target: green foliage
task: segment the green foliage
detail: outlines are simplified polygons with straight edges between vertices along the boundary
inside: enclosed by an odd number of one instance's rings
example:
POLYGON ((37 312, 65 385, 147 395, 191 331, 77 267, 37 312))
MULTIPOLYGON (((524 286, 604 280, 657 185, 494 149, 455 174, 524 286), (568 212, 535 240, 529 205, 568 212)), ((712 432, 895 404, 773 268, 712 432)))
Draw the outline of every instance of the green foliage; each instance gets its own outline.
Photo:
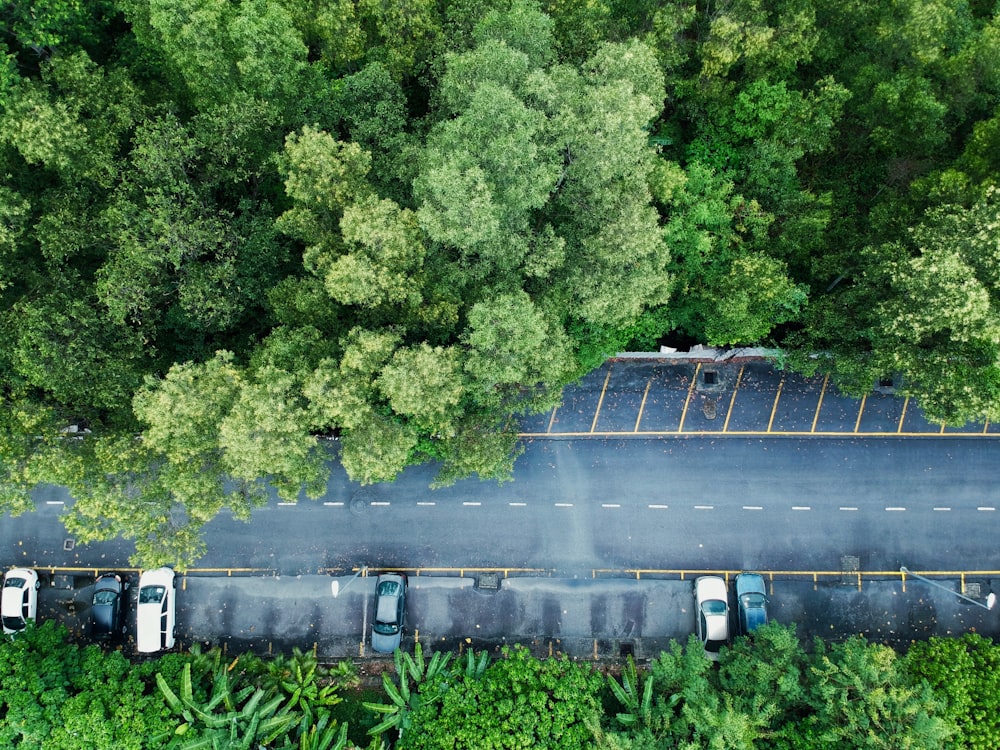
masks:
POLYGON ((0 429, 0 504, 22 510, 32 484, 53 480, 70 486, 80 503, 68 519, 90 541, 121 533, 136 540, 142 562, 193 560, 201 548, 197 529, 224 506, 245 517, 271 482, 285 498, 320 491, 326 475, 316 434, 340 436, 340 459, 353 479, 385 482, 413 462, 440 461, 439 485, 470 475, 507 479, 518 450, 516 418, 557 405, 562 387, 626 346, 649 348, 676 334, 716 345, 763 344, 785 348, 788 363, 806 372, 827 371, 842 392, 865 393, 876 378, 894 373, 931 418, 952 423, 998 417, 996 251, 1000 22, 991 3, 938 0, 735 0, 712 5, 644 0, 448 0, 274 0, 41 0, 0 3, 6 38, 0 45, 0 383, 6 415, 0 429), (230 384, 213 380, 219 351, 232 352, 230 384), (54 438, 68 424, 91 429, 83 445, 54 438), (207 391, 188 397, 170 383, 171 376, 207 391))
POLYGON ((905 658, 906 665, 915 679, 926 680, 939 698, 945 701, 947 707, 944 714, 957 729, 948 741, 945 747, 984 750, 995 746, 1000 736, 1000 715, 997 710, 1000 694, 997 683, 1000 678, 997 668, 1000 652, 994 643, 974 633, 968 633, 959 638, 932 638, 928 641, 911 644, 905 658))
POLYGON ((588 722, 595 722, 599 712, 597 694, 603 681, 589 666, 576 664, 564 657, 541 660, 531 657, 525 647, 504 648, 502 656, 484 669, 479 677, 470 676, 466 670, 456 672, 446 690, 440 690, 427 697, 412 709, 409 727, 396 744, 397 748, 434 748, 446 743, 453 748, 563 748, 577 750, 594 746, 588 722))

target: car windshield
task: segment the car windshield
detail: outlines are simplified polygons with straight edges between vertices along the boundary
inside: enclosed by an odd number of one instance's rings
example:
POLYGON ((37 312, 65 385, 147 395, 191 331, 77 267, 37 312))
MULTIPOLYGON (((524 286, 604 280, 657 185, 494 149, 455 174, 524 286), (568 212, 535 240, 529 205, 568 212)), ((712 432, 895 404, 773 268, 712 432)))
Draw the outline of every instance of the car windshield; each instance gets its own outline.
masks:
POLYGON ((2 620, 3 628, 10 630, 20 630, 25 627, 25 623, 20 617, 3 617, 2 620))
POLYGON ((704 612, 709 615, 725 615, 727 607, 725 603, 719 600, 708 600, 703 603, 702 606, 704 612))
POLYGON ((391 581, 385 581, 379 584, 377 594, 380 596, 394 596, 399 592, 400 586, 397 582, 391 581))
POLYGON ((24 587, 26 583, 26 579, 18 577, 7 577, 4 582, 4 587, 20 588, 24 587))
POLYGON ((113 605, 118 595, 114 591, 108 590, 103 590, 95 593, 93 599, 93 605, 113 605))
POLYGON ((758 593, 751 593, 743 595, 742 600, 744 607, 749 609, 754 608, 763 608, 765 605, 765 597, 758 593))
POLYGON ((391 623, 375 622, 372 629, 377 633, 383 635, 393 635, 399 632, 399 626, 391 623))
POLYGON ((164 586, 145 586, 140 589, 138 600, 140 604, 147 603, 159 603, 162 599, 166 590, 164 586))

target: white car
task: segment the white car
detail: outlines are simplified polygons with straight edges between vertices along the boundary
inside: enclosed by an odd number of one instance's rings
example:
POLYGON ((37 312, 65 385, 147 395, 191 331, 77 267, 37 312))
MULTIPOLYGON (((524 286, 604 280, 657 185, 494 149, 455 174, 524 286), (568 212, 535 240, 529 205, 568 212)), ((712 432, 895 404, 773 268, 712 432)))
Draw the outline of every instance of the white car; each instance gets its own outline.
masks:
POLYGON ((36 572, 30 569, 15 568, 8 571, 3 578, 2 601, 0 605, 0 615, 2 615, 2 627, 4 634, 14 634, 24 629, 27 621, 35 619, 37 610, 37 593, 40 586, 39 578, 36 572))
POLYGON ((140 577, 139 584, 138 603, 136 609, 136 648, 138 652, 150 653, 173 648, 175 643, 176 591, 176 580, 174 571, 167 566, 143 572, 140 577))
POLYGON ((695 595, 697 615, 697 634, 704 647, 706 657, 714 661, 718 661, 720 648, 727 644, 729 639, 729 619, 728 590, 724 580, 717 576, 701 576, 695 580, 695 595))

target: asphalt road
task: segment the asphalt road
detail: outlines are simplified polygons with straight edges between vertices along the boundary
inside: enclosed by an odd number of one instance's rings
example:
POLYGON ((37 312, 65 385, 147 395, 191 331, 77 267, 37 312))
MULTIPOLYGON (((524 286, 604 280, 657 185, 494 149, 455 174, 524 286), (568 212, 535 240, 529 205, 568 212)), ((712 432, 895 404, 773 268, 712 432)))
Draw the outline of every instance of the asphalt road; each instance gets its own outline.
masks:
MULTIPOLYGON (((516 467, 515 481, 501 485, 468 480, 446 489, 430 490, 434 467, 410 468, 394 483, 362 489, 336 468, 324 499, 258 509, 248 524, 221 517, 207 526, 208 553, 198 566, 260 568, 291 574, 368 565, 374 567, 475 567, 540 568, 560 576, 589 576, 594 568, 690 569, 839 570, 842 555, 858 556, 862 571, 897 570, 901 564, 916 570, 994 570, 1000 567, 996 536, 1000 499, 995 473, 999 445, 994 438, 806 438, 678 437, 647 439, 530 439, 516 467)), ((61 491, 49 488, 38 492, 39 512, 2 523, 0 545, 14 553, 3 563, 38 566, 124 566, 132 546, 119 542, 64 549, 66 534, 59 520, 61 491)))

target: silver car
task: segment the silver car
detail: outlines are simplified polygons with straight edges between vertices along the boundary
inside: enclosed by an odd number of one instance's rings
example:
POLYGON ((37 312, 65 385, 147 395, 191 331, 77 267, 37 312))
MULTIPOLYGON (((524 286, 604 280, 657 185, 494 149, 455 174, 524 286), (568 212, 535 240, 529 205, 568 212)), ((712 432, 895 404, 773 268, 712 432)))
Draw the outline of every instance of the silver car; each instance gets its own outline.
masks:
POLYGON ((35 620, 37 609, 37 593, 40 586, 39 578, 36 572, 31 569, 15 568, 7 571, 3 579, 2 600, 0 600, 0 614, 2 614, 2 628, 4 634, 14 634, 24 629, 28 620, 35 620))
POLYGON ((405 618, 405 604, 407 581, 405 575, 395 573, 381 574, 377 580, 375 602, 375 615, 373 621, 371 640, 372 650, 381 653, 393 653, 400 645, 402 630, 405 618))
POLYGON ((704 647, 706 657, 714 661, 718 661, 720 648, 727 644, 729 639, 729 619, 728 590, 724 580, 717 576, 701 576, 695 580, 695 595, 697 615, 697 634, 704 647))

